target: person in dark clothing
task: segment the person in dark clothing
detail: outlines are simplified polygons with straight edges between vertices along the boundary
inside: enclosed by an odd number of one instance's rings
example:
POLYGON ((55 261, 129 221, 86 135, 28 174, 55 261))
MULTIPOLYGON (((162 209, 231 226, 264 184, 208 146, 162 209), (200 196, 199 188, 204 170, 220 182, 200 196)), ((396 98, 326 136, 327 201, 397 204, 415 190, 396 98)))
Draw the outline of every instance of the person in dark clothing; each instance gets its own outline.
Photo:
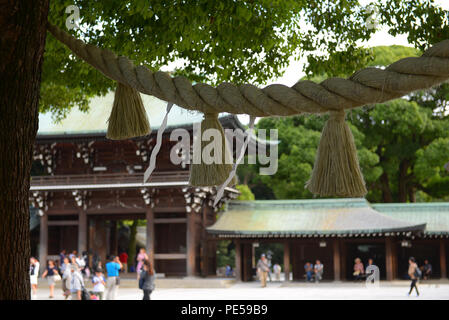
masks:
POLYGON ((412 292, 414 288, 416 291, 417 296, 419 296, 419 290, 418 292, 417 282, 419 278, 419 269, 417 265, 414 257, 410 257, 409 260, 409 264, 408 275, 409 275, 412 282, 411 283, 410 290, 408 294, 409 296, 412 292))
POLYGON ((154 274, 154 270, 150 261, 149 260, 145 260, 143 264, 143 268, 140 275, 139 280, 139 288, 144 291, 143 292, 143 300, 150 300, 150 296, 155 287, 154 278, 155 278, 154 274))

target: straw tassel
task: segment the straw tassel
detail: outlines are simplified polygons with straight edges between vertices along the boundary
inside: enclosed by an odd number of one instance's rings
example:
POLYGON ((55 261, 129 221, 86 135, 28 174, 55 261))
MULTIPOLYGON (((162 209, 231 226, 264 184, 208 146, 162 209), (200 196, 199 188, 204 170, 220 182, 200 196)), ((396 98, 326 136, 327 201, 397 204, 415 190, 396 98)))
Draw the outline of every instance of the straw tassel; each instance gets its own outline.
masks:
MULTIPOLYGON (((232 159, 231 154, 227 147, 226 140, 223 128, 219 122, 217 113, 205 113, 204 118, 201 124, 201 134, 198 138, 197 142, 194 142, 194 150, 193 161, 190 166, 190 177, 189 181, 191 186, 217 186, 222 184, 225 182, 232 170, 232 159), (212 137, 210 141, 203 141, 202 136, 207 129, 215 129, 219 134, 220 141, 213 141, 216 137, 212 137), (203 157, 203 152, 204 148, 213 143, 216 147, 210 155, 213 159, 212 163, 205 163, 203 157), (214 153, 218 150, 218 154, 214 153)), ((236 185, 237 181, 235 176, 228 186, 236 185)))
POLYGON ((138 91, 128 86, 118 82, 115 94, 114 101, 111 113, 108 122, 107 138, 115 140, 122 140, 140 136, 144 136, 150 134, 150 127, 147 115, 140 95, 138 91))
POLYGON ((330 117, 323 129, 311 177, 306 184, 307 189, 313 193, 322 196, 357 197, 363 197, 367 192, 362 174, 360 168, 353 136, 351 131, 348 125, 345 121, 345 113, 342 109, 341 111, 330 111, 330 117))

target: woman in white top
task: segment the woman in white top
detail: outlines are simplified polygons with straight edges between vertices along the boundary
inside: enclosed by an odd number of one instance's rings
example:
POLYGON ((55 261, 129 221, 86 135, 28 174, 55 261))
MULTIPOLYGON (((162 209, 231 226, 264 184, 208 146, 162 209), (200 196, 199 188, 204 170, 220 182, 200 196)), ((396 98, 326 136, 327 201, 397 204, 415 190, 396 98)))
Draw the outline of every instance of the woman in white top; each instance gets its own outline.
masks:
POLYGON ((35 299, 37 295, 37 289, 38 281, 39 269, 40 265, 38 260, 36 258, 32 257, 30 259, 30 282, 32 290, 32 298, 35 299))

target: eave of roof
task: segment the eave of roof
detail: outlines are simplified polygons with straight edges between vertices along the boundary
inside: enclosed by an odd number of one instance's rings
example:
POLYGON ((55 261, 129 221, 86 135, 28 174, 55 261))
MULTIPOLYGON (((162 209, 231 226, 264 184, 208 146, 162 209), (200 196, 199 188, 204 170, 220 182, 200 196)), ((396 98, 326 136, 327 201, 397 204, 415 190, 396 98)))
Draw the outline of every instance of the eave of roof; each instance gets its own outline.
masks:
POLYGON ((394 203, 372 204, 371 206, 377 211, 392 218, 407 221, 411 223, 426 223, 426 228, 424 232, 424 236, 449 236, 449 203, 445 202, 433 202, 431 203, 394 203))
POLYGON ((322 200, 251 201, 234 201, 230 203, 229 210, 222 215, 215 224, 207 229, 209 233, 222 237, 344 237, 389 235, 403 235, 408 236, 421 233, 425 230, 426 223, 412 223, 396 219, 382 214, 372 209, 368 202, 364 199, 324 199, 322 200))

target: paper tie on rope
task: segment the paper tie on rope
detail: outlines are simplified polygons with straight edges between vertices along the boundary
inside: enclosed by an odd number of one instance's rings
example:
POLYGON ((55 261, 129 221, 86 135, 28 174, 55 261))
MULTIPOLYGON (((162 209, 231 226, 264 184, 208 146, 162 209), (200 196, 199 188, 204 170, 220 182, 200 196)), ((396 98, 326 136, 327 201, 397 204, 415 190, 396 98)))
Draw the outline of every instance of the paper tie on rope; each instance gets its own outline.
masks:
POLYGON ((151 153, 149 166, 145 172, 144 174, 144 178, 143 183, 146 183, 150 177, 155 168, 156 164, 156 158, 158 153, 159 153, 162 143, 162 135, 166 128, 168 120, 168 115, 173 105, 174 104, 169 102, 167 105, 166 112, 165 116, 162 123, 157 132, 156 144, 154 148, 151 153))
MULTIPOLYGON (((201 123, 201 131, 194 134, 193 149, 193 160, 190 165, 190 174, 189 183, 193 186, 217 186, 222 184, 229 175, 232 169, 232 155, 228 148, 224 131, 222 126, 218 119, 218 113, 204 113, 204 119, 201 123), (214 152, 209 153, 209 148, 214 152)), ((232 179, 231 185, 236 184, 236 179, 232 179)))
POLYGON ((367 192, 357 157, 357 152, 352 133, 348 125, 345 120, 345 110, 339 111, 331 111, 329 118, 323 129, 311 177, 306 184, 307 189, 313 193, 322 196, 363 197, 367 192))
POLYGON ((144 136, 150 133, 150 127, 148 118, 139 92, 135 89, 119 82, 116 90, 112 110, 108 121, 107 138, 115 140, 122 140, 140 136, 144 136))
POLYGON ((234 164, 233 165, 232 170, 225 182, 219 187, 216 196, 214 200, 214 208, 218 203, 221 199, 224 193, 224 191, 226 187, 234 178, 235 177, 238 166, 241 162, 244 157, 246 149, 251 139, 252 134, 254 129, 255 117, 251 116, 250 115, 250 120, 249 129, 246 135, 247 136, 241 149, 238 158, 234 164))
MULTIPOLYGON (((367 193, 360 170, 352 135, 349 128, 338 110, 351 109, 369 104, 380 103, 401 97, 414 91, 430 88, 449 79, 449 40, 445 40, 433 45, 419 57, 402 58, 383 69, 369 67, 359 70, 346 79, 336 77, 327 79, 320 83, 308 81, 300 81, 291 87, 277 84, 261 88, 248 84, 236 85, 229 83, 223 83, 216 87, 200 83, 193 85, 183 76, 172 77, 161 71, 154 72, 142 65, 134 65, 130 59, 117 55, 111 51, 87 44, 48 22, 47 28, 53 36, 68 47, 78 57, 82 59, 111 79, 119 83, 108 131, 108 137, 116 140, 149 133, 145 123, 145 117, 135 92, 120 94, 128 88, 142 93, 152 95, 162 100, 170 101, 183 108, 200 111, 206 114, 221 112, 254 116, 288 116, 308 113, 317 114, 331 112, 331 118, 324 127, 311 179, 305 184, 311 192, 324 196, 360 197, 367 193), (135 97, 130 99, 124 97, 135 97)), ((214 186, 223 184, 232 169, 231 165, 210 165, 201 163, 191 165, 191 184, 201 186, 214 186)), ((205 119, 204 124, 219 122, 205 119)))

